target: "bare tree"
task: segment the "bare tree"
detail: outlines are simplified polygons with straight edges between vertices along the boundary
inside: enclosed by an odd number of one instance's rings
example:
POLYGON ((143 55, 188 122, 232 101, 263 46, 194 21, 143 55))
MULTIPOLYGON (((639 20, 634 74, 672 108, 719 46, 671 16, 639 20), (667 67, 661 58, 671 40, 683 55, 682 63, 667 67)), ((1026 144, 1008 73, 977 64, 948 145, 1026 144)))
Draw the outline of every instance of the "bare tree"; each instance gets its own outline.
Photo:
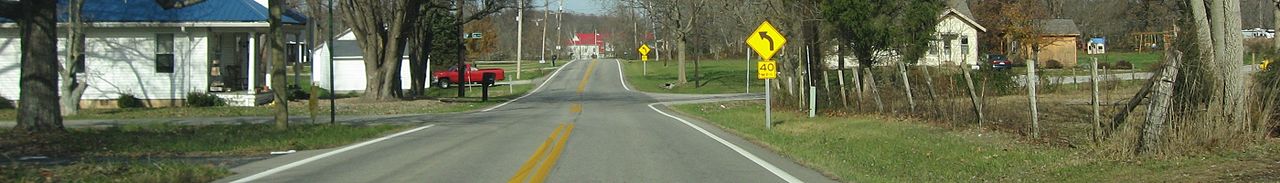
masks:
POLYGON ((69 0, 66 11, 68 15, 66 26, 67 32, 66 50, 65 59, 59 72, 63 82, 60 88, 63 95, 60 96, 61 111, 61 115, 66 116, 78 114, 79 109, 79 105, 81 98, 88 86, 87 82, 81 81, 77 74, 84 72, 84 47, 85 35, 83 31, 84 27, 83 17, 81 15, 84 0, 69 0))
POLYGON ((701 14, 706 8, 707 4, 707 0, 631 0, 633 4, 644 10, 646 15, 650 16, 656 20, 657 24, 667 30, 670 30, 676 44, 678 77, 677 84, 683 84, 688 82, 685 67, 688 51, 687 45, 694 32, 694 27, 701 27, 697 24, 701 14))
POLYGON ((286 84, 286 65, 284 37, 282 21, 282 16, 285 8, 285 4, 284 0, 268 0, 269 16, 269 35, 268 39, 270 43, 269 58, 271 65, 270 73, 271 75, 271 90, 274 94, 275 108, 275 129, 282 130, 288 129, 288 92, 286 84))

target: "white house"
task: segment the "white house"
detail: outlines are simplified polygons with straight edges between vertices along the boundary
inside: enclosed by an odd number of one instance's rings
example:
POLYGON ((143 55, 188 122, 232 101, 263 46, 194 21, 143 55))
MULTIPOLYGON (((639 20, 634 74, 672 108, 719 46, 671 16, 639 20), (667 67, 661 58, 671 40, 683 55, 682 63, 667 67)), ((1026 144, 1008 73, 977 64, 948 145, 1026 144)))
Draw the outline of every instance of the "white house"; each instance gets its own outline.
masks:
MULTIPOLYGON (((330 84, 330 79, 329 44, 323 44, 313 52, 312 72, 312 83, 316 86, 327 89, 334 87, 335 92, 359 92, 365 90, 367 82, 365 72, 365 63, 363 59, 363 51, 358 44, 356 36, 349 30, 343 33, 336 38, 333 45, 334 49, 333 73, 337 73, 333 77, 334 84, 330 84)), ((410 89, 411 79, 408 54, 403 55, 400 72, 401 82, 402 89, 410 89)), ((430 70, 429 60, 426 69, 430 70)))
MULTIPOLYGON (((263 61, 268 27, 266 6, 254 0, 229 0, 203 1, 180 8, 165 8, 150 0, 85 0, 82 16, 88 25, 85 29, 84 69, 78 74, 88 85, 80 106, 90 108, 115 106, 115 100, 122 94, 130 94, 143 100, 153 107, 182 105, 187 94, 197 92, 217 94, 236 106, 251 106, 271 97, 264 93, 268 79, 266 73, 268 65, 263 61)), ((12 20, 0 19, 0 96, 10 99, 17 99, 19 94, 20 36, 16 25, 12 20)), ((287 41, 299 42, 306 18, 290 10, 284 18, 287 41)), ((64 39, 59 38, 59 54, 65 54, 64 39)), ((65 20, 66 11, 59 11, 60 20, 65 20)), ((59 9, 65 8, 65 0, 60 0, 59 9)), ((64 57, 60 56, 60 62, 65 62, 64 57)))
MULTIPOLYGON (((917 64, 934 66, 939 65, 975 65, 980 62, 977 44, 977 35, 988 30, 976 22, 965 0, 947 0, 947 6, 938 17, 939 22, 935 28, 935 39, 930 43, 931 48, 917 64)), ((898 60, 897 53, 892 51, 877 51, 876 56, 885 61, 879 63, 887 65, 898 60)), ((824 62, 831 68, 836 67, 838 59, 835 54, 825 55, 824 62)), ((851 55, 846 55, 845 62, 848 67, 858 66, 856 58, 851 55)))
POLYGON ((977 44, 977 37, 980 32, 987 32, 986 28, 976 22, 973 15, 968 6, 967 1, 963 0, 947 0, 948 7, 939 17, 940 22, 936 27, 935 40, 931 45, 932 47, 928 53, 918 64, 923 65, 975 65, 980 62, 977 44))
POLYGON ((612 57, 613 49, 612 45, 604 41, 604 38, 608 35, 604 35, 597 33, 576 33, 571 39, 568 44, 568 48, 572 55, 572 59, 590 59, 594 57, 603 58, 607 58, 612 57))

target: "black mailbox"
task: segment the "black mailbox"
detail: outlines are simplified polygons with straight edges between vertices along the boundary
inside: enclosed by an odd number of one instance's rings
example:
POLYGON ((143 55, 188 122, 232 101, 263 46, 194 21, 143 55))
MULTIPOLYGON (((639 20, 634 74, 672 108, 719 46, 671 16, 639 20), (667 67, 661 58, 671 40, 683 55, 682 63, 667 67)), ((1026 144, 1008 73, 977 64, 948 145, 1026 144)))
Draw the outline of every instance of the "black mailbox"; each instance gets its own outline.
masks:
POLYGON ((494 73, 483 73, 482 78, 481 84, 484 85, 494 85, 496 82, 496 74, 494 73))

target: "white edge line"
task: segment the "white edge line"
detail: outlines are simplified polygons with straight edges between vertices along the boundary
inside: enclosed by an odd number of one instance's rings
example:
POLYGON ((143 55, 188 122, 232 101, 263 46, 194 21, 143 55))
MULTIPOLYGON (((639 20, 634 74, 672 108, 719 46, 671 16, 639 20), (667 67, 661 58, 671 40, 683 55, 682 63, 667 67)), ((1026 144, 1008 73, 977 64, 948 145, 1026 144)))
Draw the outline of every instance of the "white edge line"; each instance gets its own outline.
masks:
POLYGON ((618 59, 616 59, 618 67, 619 77, 620 75, 619 79, 621 84, 627 91, 631 91, 631 90, 628 86, 625 80, 625 75, 624 75, 621 63, 622 63, 622 60, 618 59))
POLYGON ((567 67, 567 65, 572 64, 578 60, 574 60, 560 66, 560 68, 556 69, 551 76, 550 76, 542 83, 538 87, 531 91, 521 96, 509 101, 500 104, 480 111, 481 112, 487 112, 504 106, 529 96, 539 91, 550 81, 563 69, 567 67))
POLYGON ((781 169, 745 150, 740 147, 733 144, 686 120, 669 114, 658 109, 654 106, 660 103, 653 103, 648 105, 649 108, 661 114, 679 121, 713 139, 728 147, 748 159, 789 183, 802 183, 802 181, 781 169))
POLYGON ((321 159, 347 151, 382 141, 399 136, 436 126, 433 124, 405 131, 391 135, 367 141, 335 150, 294 162, 246 177, 231 182, 234 183, 238 183, 251 182, 255 180, 296 167, 321 159))

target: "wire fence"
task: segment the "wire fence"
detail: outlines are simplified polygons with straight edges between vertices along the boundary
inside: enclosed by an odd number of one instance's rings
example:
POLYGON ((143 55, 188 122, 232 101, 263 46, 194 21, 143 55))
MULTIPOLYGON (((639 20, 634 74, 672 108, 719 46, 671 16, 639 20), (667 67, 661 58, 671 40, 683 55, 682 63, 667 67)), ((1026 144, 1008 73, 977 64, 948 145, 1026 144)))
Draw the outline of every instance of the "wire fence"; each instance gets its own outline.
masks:
MULTIPOLYGON (((808 110, 808 89, 813 86, 818 99, 814 103, 819 113, 830 115, 855 114, 874 114, 904 118, 913 118, 954 127, 974 126, 1021 135, 1028 140, 1066 147, 1093 147, 1100 151, 1133 155, 1149 113, 1148 108, 1154 97, 1150 88, 1159 78, 1157 72, 1150 73, 1133 70, 1098 69, 1096 78, 1091 76, 1094 70, 1091 63, 1080 63, 1074 68, 1038 70, 1045 74, 1035 77, 1035 108, 1030 107, 1033 94, 1026 85, 1026 75, 1012 70, 997 70, 985 64, 974 70, 968 66, 929 66, 917 65, 901 67, 891 63, 868 68, 851 67, 842 69, 832 68, 808 73, 800 59, 780 57, 780 76, 771 87, 776 91, 774 107, 808 110), (805 82, 808 77, 820 78, 813 82, 805 82), (1034 112, 1037 120, 1031 120, 1034 112)), ((1245 121, 1206 122, 1215 110, 1204 109, 1202 103, 1216 100, 1202 100, 1213 96, 1195 92, 1204 82, 1189 80, 1172 82, 1173 107, 1166 108, 1170 116, 1160 129, 1169 132, 1159 136, 1159 141, 1169 142, 1156 152, 1176 153, 1208 151, 1220 147, 1237 146, 1261 138, 1277 136, 1280 131, 1273 120, 1277 115, 1275 102, 1280 101, 1279 74, 1273 69, 1254 72, 1244 72, 1241 79, 1247 80, 1246 90, 1249 119, 1245 121)), ((1188 64, 1177 68, 1188 71, 1176 76, 1192 78, 1198 65, 1188 64)))

